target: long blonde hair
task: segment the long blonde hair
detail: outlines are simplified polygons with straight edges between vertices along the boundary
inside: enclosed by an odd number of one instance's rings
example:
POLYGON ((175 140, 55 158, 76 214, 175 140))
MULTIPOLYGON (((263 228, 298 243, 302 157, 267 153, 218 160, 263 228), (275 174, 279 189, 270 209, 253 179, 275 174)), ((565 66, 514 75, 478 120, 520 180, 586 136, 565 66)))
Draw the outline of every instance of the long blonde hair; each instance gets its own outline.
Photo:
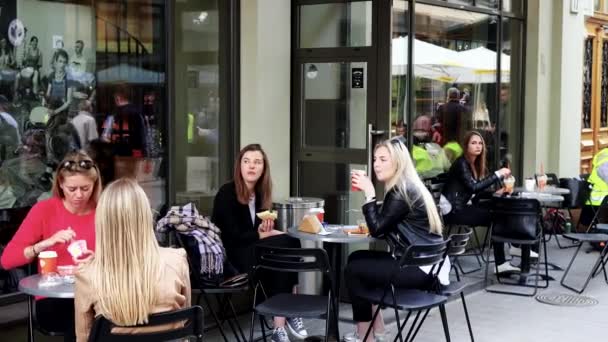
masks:
POLYGON ((100 314, 117 325, 129 326, 147 323, 148 317, 157 299, 157 284, 160 279, 161 265, 159 246, 153 232, 153 218, 148 199, 142 188, 134 180, 122 178, 113 182, 104 190, 99 200, 95 216, 96 234, 96 255, 90 266, 92 270, 92 284, 99 294, 100 314))
POLYGON ((397 139, 386 140, 376 145, 374 152, 383 147, 387 149, 395 167, 394 174, 385 184, 387 192, 394 188, 405 200, 410 207, 415 202, 422 198, 425 207, 429 223, 430 232, 440 235, 442 234, 442 222, 440 218, 434 201, 431 194, 424 185, 415 169, 408 150, 402 142, 397 139), (408 194, 408 188, 414 188, 420 197, 416 198, 411 198, 408 194))

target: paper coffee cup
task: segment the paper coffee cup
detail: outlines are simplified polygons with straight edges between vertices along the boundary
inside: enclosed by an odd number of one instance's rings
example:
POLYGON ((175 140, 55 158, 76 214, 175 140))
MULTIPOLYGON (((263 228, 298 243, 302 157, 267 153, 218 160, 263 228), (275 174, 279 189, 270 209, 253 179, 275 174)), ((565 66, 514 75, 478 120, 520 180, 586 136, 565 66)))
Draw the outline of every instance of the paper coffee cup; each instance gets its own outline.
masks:
POLYGON ((525 179, 524 186, 525 190, 528 191, 534 191, 535 183, 534 179, 525 179))
POLYGON ((40 269, 40 274, 45 275, 57 272, 57 253, 54 251, 42 251, 38 256, 39 263, 40 269))
POLYGON ((366 172, 363 170, 358 170, 355 169, 351 170, 351 191, 360 191, 362 190, 352 184, 352 175, 356 174, 364 176, 366 175, 366 172))

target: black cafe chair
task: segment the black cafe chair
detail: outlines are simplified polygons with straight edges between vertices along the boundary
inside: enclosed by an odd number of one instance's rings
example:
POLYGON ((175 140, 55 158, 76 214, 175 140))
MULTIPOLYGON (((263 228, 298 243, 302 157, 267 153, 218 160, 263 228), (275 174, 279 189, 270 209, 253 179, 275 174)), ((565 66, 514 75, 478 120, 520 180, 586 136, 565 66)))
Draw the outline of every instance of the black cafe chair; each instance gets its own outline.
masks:
MULTIPOLYGON (((403 341, 403 331, 407 324, 413 312, 417 314, 404 340, 413 341, 432 308, 439 307, 446 341, 450 341, 449 330, 445 306, 448 297, 434 292, 414 289, 406 289, 395 287, 392 276, 383 287, 371 289, 364 294, 360 294, 360 298, 367 300, 373 304, 377 304, 377 308, 374 313, 372 321, 376 319, 382 307, 390 307, 394 309, 398 329, 396 339, 403 341), (403 323, 399 317, 399 310, 409 311, 403 323)), ((446 256, 449 240, 438 243, 425 245, 411 245, 406 248, 393 274, 396 274, 406 267, 412 267, 431 266, 431 273, 435 278, 439 271, 440 267, 446 256)), ((362 340, 366 341, 373 327, 371 324, 362 340)))
POLYGON ((578 244, 578 248, 576 250, 560 281, 561 285, 571 290, 580 294, 584 291, 592 278, 601 270, 603 273, 605 282, 608 283, 608 275, 605 268, 608 261, 608 234, 596 233, 575 233, 571 234, 564 234, 563 237, 572 241, 578 244), (603 247, 595 261, 582 287, 579 288, 567 283, 567 277, 573 264, 579 253, 584 242, 603 244, 603 247))
POLYGON ((202 280, 200 274, 200 255, 198 243, 193 237, 174 232, 172 237, 176 242, 178 246, 186 250, 190 273, 191 289, 200 291, 194 303, 199 305, 202 298, 205 301, 206 307, 213 318, 216 326, 225 342, 229 341, 224 330, 224 324, 227 323, 237 342, 246 341, 246 336, 238 320, 237 314, 232 301, 232 296, 241 293, 246 293, 249 288, 247 279, 239 284, 228 286, 205 284, 202 280), (217 303, 218 308, 216 311, 210 299, 214 297, 217 303))
POLYGON ((256 264, 251 275, 251 280, 254 287, 253 310, 251 320, 249 341, 253 341, 253 335, 256 316, 260 316, 260 323, 264 340, 266 335, 263 317, 281 316, 286 317, 319 318, 326 320, 326 331, 325 338, 327 342, 331 319, 337 327, 337 302, 333 295, 335 287, 328 256, 325 250, 316 248, 284 248, 265 246, 255 246, 255 252, 256 264), (259 272, 264 269, 280 272, 320 272, 329 283, 328 296, 285 293, 278 294, 268 297, 259 278, 259 272), (257 300, 260 290, 263 296, 262 300, 257 300))
MULTIPOLYGON (((467 285, 464 281, 461 280, 458 267, 453 267, 456 277, 456 281, 451 281, 449 285, 440 287, 439 288, 438 294, 448 297, 448 298, 453 296, 460 295, 461 300, 470 337, 471 342, 474 342, 474 335, 472 329, 464 292, 467 285)), ((452 267, 457 261, 458 257, 465 253, 466 246, 472 234, 472 229, 468 228, 463 233, 450 235, 448 239, 449 243, 447 254, 450 259, 452 267)))
POLYGON ((88 342, 157 342, 183 339, 194 340, 198 342, 203 341, 204 314, 203 309, 199 306, 193 306, 182 309, 168 312, 153 314, 149 316, 148 324, 135 326, 138 328, 153 327, 167 324, 178 323, 184 323, 183 327, 167 330, 134 334, 112 332, 113 328, 120 327, 102 316, 98 317, 94 322, 90 332, 88 342))
MULTIPOLYGON (((539 256, 544 256, 544 263, 539 260, 536 264, 534 278, 535 282, 532 286, 527 283, 527 274, 522 274, 517 282, 502 281, 504 274, 498 273, 498 266, 495 262, 496 278, 499 284, 521 287, 533 287, 533 293, 526 293, 488 288, 489 274, 489 265, 486 265, 485 276, 485 286, 487 292, 523 296, 534 296, 539 288, 548 288, 550 278, 548 273, 546 241, 543 237, 541 206, 539 200, 511 197, 493 197, 491 210, 492 218, 492 224, 490 228, 491 241, 513 244, 518 244, 522 246, 522 259, 521 266, 529 267, 531 262, 529 257, 525 255, 523 248, 530 248, 534 245, 540 245, 539 256), (544 265, 544 274, 540 273, 541 265, 544 265), (542 277, 544 284, 538 282, 542 277)), ((511 277, 512 272, 506 274, 511 277)))

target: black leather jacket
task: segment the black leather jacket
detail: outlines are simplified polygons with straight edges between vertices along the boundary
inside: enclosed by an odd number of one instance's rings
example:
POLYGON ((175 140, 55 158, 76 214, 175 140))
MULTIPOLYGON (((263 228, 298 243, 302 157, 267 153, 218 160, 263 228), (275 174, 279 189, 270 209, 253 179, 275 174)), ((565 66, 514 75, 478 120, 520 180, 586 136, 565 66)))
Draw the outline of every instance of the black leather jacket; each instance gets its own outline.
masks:
POLYGON ((445 197, 452 204, 452 212, 456 212, 464 208, 473 196, 489 188, 495 184, 499 184, 501 180, 494 172, 482 179, 478 180, 474 178, 472 170, 467 160, 463 157, 460 157, 454 161, 448 173, 448 178, 442 192, 445 197))
POLYGON ((424 203, 420 195, 413 189, 408 189, 408 195, 411 200, 411 207, 402 197, 398 192, 392 189, 384 197, 383 203, 380 207, 374 202, 366 203, 362 208, 363 213, 371 235, 375 237, 382 237, 393 242, 398 241, 401 248, 414 244, 423 244, 436 243, 442 241, 444 237, 430 232, 429 223, 424 203))

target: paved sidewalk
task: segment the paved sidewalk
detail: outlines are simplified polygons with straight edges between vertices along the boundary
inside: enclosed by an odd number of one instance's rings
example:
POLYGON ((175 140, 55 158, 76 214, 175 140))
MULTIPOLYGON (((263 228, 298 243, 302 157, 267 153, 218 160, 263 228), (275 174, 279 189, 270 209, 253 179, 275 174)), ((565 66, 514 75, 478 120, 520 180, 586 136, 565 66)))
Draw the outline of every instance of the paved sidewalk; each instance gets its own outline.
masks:
MULTIPOLYGON (((584 294, 599 300, 599 305, 588 307, 565 307, 548 305, 539 302, 532 297, 522 297, 489 293, 482 289, 467 296, 467 302, 477 342, 568 342, 581 340, 590 341, 605 341, 608 337, 606 331, 608 312, 608 286, 602 276, 592 279, 584 294)), ((459 300, 448 303, 447 309, 452 341, 465 342, 469 339, 461 303, 459 300)), ((417 342, 436 342, 445 341, 438 311, 432 310, 417 338, 417 342)), ((565 268, 575 249, 558 249, 553 238, 548 245, 549 260, 565 268)), ((580 253, 573 272, 574 281, 583 282, 584 267, 590 267, 599 252, 580 253)), ((0 341, 26 341, 26 328, 23 323, 14 327, 3 329, 0 333, 0 341)), ((352 317, 350 305, 343 303, 341 307, 340 332, 344 334, 352 331, 354 325, 348 320, 352 317)), ((539 293, 554 293, 575 294, 559 285, 563 271, 549 271, 557 279, 546 289, 540 290, 539 293)), ((306 324, 310 334, 324 334, 324 321, 307 319, 306 324)), ((392 312, 388 309, 384 314, 388 322, 388 329, 394 333, 396 329, 392 312)), ((479 288, 484 272, 478 272, 468 276, 468 281, 476 282, 475 288, 479 288)), ((221 341, 219 332, 215 329, 206 334, 205 341, 221 341)), ((249 315, 243 315, 239 318, 248 334, 249 315)), ((62 339, 42 336, 36 340, 41 342, 61 341, 62 339)), ((472 258, 467 258, 466 262, 470 263, 472 258)), ((229 335, 231 342, 235 340, 229 335)))

